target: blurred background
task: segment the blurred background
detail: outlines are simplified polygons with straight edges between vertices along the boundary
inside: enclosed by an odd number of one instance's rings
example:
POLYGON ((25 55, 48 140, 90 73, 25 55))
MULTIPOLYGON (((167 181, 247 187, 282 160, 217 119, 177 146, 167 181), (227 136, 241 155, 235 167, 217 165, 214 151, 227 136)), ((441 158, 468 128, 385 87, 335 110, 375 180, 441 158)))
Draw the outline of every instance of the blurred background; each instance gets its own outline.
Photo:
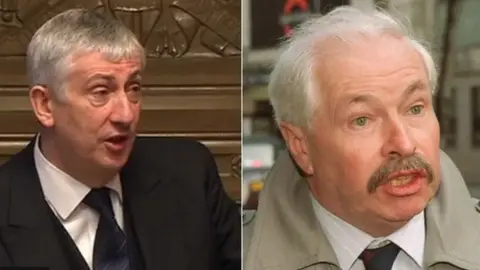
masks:
POLYGON ((242 45, 244 54, 243 95, 243 182, 254 190, 262 189, 259 181, 272 165, 279 150, 284 147, 272 117, 272 110, 269 104, 266 88, 272 63, 278 54, 277 45, 279 40, 290 32, 294 26, 311 16, 320 16, 340 5, 350 5, 363 8, 380 8, 388 10, 412 25, 415 35, 430 44, 440 75, 435 104, 441 127, 441 146, 450 156, 460 169, 474 197, 480 197, 480 35, 475 27, 480 27, 480 1, 476 0, 334 0, 242 0, 242 45))

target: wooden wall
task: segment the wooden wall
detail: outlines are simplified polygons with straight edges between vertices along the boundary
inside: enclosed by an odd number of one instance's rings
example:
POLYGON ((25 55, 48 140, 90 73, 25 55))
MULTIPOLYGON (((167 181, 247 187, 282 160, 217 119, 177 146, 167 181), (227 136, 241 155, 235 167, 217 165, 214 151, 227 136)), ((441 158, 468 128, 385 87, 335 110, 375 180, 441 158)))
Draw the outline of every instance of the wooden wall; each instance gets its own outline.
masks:
POLYGON ((215 156, 223 182, 229 194, 235 199, 240 199, 240 181, 239 176, 241 141, 241 81, 240 38, 241 34, 240 13, 241 0, 52 0, 2 0, 0 4, 0 163, 24 147, 38 129, 27 96, 27 83, 25 75, 25 53, 28 42, 35 30, 51 17, 67 9, 78 7, 92 8, 121 20, 135 32, 148 52, 147 68, 144 76, 144 104, 138 132, 146 135, 187 137, 199 140, 208 146, 215 156))

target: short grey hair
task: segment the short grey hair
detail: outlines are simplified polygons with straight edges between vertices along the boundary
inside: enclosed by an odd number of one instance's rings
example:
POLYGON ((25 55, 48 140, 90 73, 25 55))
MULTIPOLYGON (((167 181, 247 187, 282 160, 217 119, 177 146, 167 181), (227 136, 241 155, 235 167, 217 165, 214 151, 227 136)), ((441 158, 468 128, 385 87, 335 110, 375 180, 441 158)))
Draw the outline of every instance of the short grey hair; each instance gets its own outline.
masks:
POLYGON ((390 15, 383 11, 375 10, 363 11, 350 6, 342 6, 321 17, 310 19, 298 26, 293 32, 291 37, 283 42, 281 49, 282 51, 276 62, 270 77, 268 88, 269 97, 273 108, 277 124, 287 122, 302 128, 310 128, 312 117, 319 104, 318 85, 314 85, 314 79, 312 75, 312 70, 315 62, 318 62, 318 44, 328 38, 333 37, 347 41, 347 36, 354 34, 360 34, 366 36, 370 36, 387 33, 401 36, 421 55, 428 73, 429 83, 433 94, 437 83, 437 73, 434 61, 429 51, 422 41, 414 38, 411 30, 390 15))
POLYGON ((36 85, 42 85, 51 88, 57 97, 63 98, 66 79, 69 73, 69 67, 73 56, 89 53, 98 52, 105 56, 107 60, 116 61, 139 57, 142 63, 142 69, 145 64, 145 52, 135 35, 120 21, 105 16, 93 10, 83 9, 70 9, 53 17, 39 28, 33 36, 28 46, 27 53, 27 75, 31 86, 36 85))

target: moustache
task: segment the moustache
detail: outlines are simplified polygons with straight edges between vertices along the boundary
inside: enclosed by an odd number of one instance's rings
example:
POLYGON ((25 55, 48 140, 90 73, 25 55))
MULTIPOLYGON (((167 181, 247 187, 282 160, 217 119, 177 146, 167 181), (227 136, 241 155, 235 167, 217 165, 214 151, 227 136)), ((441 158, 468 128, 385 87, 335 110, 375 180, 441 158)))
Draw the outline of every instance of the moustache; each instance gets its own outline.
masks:
POLYGON ((389 181, 389 176, 390 174, 408 170, 424 171, 427 176, 427 180, 429 184, 434 180, 433 171, 429 163, 427 162, 421 157, 418 155, 414 154, 409 156, 403 157, 398 157, 392 158, 388 160, 383 164, 373 173, 368 182, 367 189, 369 193, 374 193, 377 188, 382 185, 389 181))

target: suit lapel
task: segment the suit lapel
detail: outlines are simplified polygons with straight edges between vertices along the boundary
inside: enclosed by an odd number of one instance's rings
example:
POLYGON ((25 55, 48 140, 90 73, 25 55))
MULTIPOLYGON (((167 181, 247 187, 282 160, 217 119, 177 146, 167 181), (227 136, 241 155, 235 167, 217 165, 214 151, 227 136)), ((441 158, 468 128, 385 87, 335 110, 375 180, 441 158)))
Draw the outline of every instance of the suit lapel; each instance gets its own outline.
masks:
POLYGON ((123 207, 124 227, 127 239, 127 246, 129 254, 131 268, 141 270, 145 269, 144 262, 142 255, 140 251, 140 247, 138 241, 138 237, 135 231, 132 222, 132 217, 130 213, 130 210, 126 207, 127 203, 124 203, 123 207))
POLYGON ((19 265, 42 266, 46 266, 50 269, 71 269, 68 264, 65 255, 60 246, 56 232, 49 216, 50 209, 44 198, 40 183, 35 167, 33 155, 33 150, 34 140, 32 140, 28 146, 17 155, 13 157, 9 163, 10 167, 7 175, 9 186, 9 198, 5 201, 7 206, 8 212, 6 216, 6 224, 0 227, 1 238, 13 262, 19 265))
POLYGON ((121 173, 124 196, 124 207, 130 214, 132 228, 138 240, 138 245, 143 258, 145 269, 187 269, 189 261, 182 258, 188 258, 187 253, 188 249, 184 240, 185 236, 178 231, 183 226, 182 217, 189 213, 182 213, 182 209, 186 209, 182 204, 179 194, 181 194, 181 188, 173 178, 167 175, 160 176, 154 172, 145 164, 133 154, 121 173))
POLYGON ((89 267, 86 262, 82 255, 78 249, 75 243, 56 216, 51 210, 49 215, 51 220, 54 225, 54 230, 57 237, 58 243, 60 243, 62 251, 64 252, 64 255, 70 266, 69 270, 70 269, 81 270, 89 270, 89 267))

